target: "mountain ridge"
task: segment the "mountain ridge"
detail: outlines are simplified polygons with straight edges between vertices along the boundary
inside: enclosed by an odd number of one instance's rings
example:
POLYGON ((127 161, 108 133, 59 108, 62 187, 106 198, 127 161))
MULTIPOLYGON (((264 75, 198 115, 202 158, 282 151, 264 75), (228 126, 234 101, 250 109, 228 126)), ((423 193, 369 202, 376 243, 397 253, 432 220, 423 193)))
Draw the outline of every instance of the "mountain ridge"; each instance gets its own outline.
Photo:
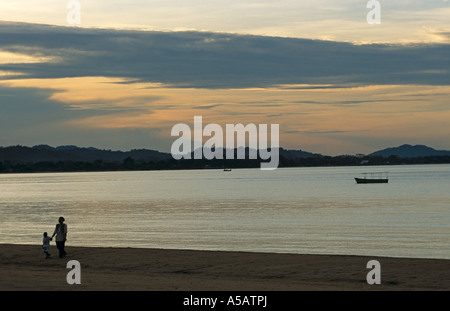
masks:
POLYGON ((423 145, 416 145, 404 144, 397 147, 391 147, 380 150, 372 153, 368 155, 373 157, 378 156, 385 157, 396 156, 402 158, 413 158, 417 157, 438 156, 450 156, 450 151, 444 150, 437 150, 433 148, 423 145))
MULTIPOLYGON (((88 172, 101 171, 168 170, 201 169, 246 168, 260 168, 262 162, 268 162, 259 151, 257 159, 249 159, 250 149, 234 148, 234 158, 228 159, 226 150, 222 150, 223 154, 223 159, 214 158, 210 160, 206 158, 196 159, 190 153, 190 159, 183 158, 179 160, 174 159, 171 154, 147 149, 133 149, 129 151, 121 151, 103 150, 92 147, 85 148, 69 145, 54 147, 46 145, 39 145, 31 147, 19 146, 0 147, 0 173, 88 172), (245 154, 243 159, 237 156, 245 154)), ((380 150, 381 153, 374 152, 370 155, 351 155, 329 156, 307 152, 308 151, 279 149, 279 158, 278 167, 355 166, 382 165, 423 164, 450 164, 450 153, 435 150, 425 146, 418 146, 403 145, 398 147, 380 150), (416 152, 411 158, 411 153, 402 153, 398 151, 413 150, 427 150, 427 156, 422 156, 416 152), (409 157, 402 158, 397 155, 405 155, 409 157)))
MULTIPOLYGON (((53 162, 62 161, 80 161, 91 162, 100 160, 121 162, 128 158, 131 158, 138 161, 159 161, 172 159, 172 154, 149 149, 133 149, 126 151, 101 149, 93 147, 79 147, 75 145, 65 145, 54 147, 44 144, 29 147, 17 145, 17 146, 0 147, 0 161, 9 161, 19 163, 53 162)), ((450 151, 444 150, 437 150, 424 145, 416 145, 404 144, 397 147, 391 147, 379 150, 359 157, 379 157, 387 158, 393 156, 401 158, 412 158, 432 156, 450 156, 450 151)), ((329 156, 310 152, 302 150, 285 149, 280 147, 280 157, 290 160, 309 158, 314 158, 329 157, 329 156)), ((338 157, 358 157, 357 155, 339 155, 338 157)), ((248 146, 245 153, 248 154, 248 146)))
POLYGON ((153 150, 145 149, 133 149, 129 151, 116 151, 101 149, 90 147, 85 148, 72 145, 69 145, 54 147, 47 145, 37 145, 32 147, 22 146, 18 146, 0 147, 0 161, 9 161, 19 163, 55 162, 62 161, 74 161, 91 162, 100 160, 105 161, 121 162, 128 158, 150 161, 158 161, 168 159, 172 155, 153 150))

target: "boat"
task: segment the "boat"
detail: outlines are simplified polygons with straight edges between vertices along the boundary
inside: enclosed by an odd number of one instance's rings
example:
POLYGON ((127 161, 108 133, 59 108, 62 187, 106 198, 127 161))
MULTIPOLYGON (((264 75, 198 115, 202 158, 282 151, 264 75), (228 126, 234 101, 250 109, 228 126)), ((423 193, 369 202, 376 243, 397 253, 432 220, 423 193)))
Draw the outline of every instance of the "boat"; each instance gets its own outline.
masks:
POLYGON ((362 172, 363 176, 362 178, 355 177, 355 180, 357 184, 362 184, 381 183, 388 183, 389 180, 387 172, 366 172, 368 173, 363 173, 362 172))
POLYGON ((231 171, 233 169, 228 168, 224 168, 223 171, 231 171))

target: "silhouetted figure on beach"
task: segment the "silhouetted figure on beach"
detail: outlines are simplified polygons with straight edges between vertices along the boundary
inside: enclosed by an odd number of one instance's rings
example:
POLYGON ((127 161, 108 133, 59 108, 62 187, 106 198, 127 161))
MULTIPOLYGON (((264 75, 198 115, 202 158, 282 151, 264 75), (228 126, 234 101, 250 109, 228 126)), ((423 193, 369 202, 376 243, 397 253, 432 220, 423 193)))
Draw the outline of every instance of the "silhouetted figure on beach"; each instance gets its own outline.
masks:
POLYGON ((59 217, 59 222, 56 226, 55 230, 52 236, 52 239, 56 234, 56 244, 59 251, 59 257, 62 258, 67 254, 65 251, 65 244, 67 236, 67 225, 63 223, 65 221, 64 217, 59 217))
POLYGON ((44 232, 43 237, 43 251, 46 255, 46 259, 50 257, 49 249, 50 247, 50 240, 51 242, 52 238, 48 237, 47 232, 44 232))

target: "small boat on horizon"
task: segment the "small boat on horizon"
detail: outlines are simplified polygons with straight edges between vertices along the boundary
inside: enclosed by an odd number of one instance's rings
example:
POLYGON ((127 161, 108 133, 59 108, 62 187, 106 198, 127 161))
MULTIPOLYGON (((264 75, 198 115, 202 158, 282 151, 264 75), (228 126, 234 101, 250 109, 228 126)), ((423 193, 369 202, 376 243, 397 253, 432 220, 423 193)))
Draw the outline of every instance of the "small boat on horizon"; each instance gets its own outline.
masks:
POLYGON ((355 177, 355 180, 357 184, 361 184, 380 183, 388 183, 389 179, 388 176, 388 172, 366 172, 368 173, 363 173, 362 172, 363 176, 362 178, 355 177))

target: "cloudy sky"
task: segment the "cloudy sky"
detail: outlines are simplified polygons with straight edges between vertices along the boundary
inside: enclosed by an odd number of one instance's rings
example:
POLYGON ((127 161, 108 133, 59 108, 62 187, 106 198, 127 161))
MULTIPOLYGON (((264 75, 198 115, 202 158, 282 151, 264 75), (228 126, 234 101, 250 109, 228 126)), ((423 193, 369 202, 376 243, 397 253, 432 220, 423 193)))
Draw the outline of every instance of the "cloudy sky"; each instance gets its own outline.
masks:
POLYGON ((450 149, 450 2, 441 0, 423 1, 402 0, 381 2, 381 24, 367 24, 366 16, 370 11, 365 0, 266 1, 166 0, 80 1, 81 25, 70 25, 66 18, 71 9, 69 0, 0 0, 0 131, 0 146, 48 144, 53 146, 70 144, 110 149, 146 148, 169 152, 174 138, 170 136, 171 127, 178 123, 192 124, 194 115, 202 115, 204 123, 280 124, 280 146, 331 155, 364 153, 405 143, 428 145, 437 149, 450 149))

